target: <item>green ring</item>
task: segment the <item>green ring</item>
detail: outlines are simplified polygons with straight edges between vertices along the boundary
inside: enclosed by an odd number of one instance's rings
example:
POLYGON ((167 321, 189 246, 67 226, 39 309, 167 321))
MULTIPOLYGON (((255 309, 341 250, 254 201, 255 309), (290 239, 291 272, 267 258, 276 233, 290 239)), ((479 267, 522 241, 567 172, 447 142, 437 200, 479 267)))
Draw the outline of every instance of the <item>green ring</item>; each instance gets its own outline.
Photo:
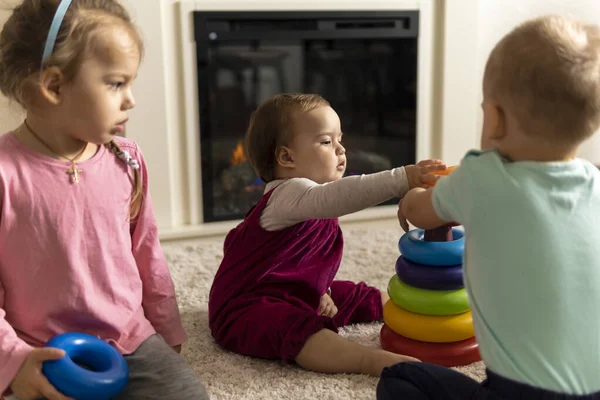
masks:
POLYGON ((427 315, 447 316, 461 314, 470 311, 467 293, 464 288, 450 291, 437 291, 420 289, 408 285, 399 279, 398 275, 393 275, 389 282, 387 291, 390 298, 395 305, 411 312, 427 315))

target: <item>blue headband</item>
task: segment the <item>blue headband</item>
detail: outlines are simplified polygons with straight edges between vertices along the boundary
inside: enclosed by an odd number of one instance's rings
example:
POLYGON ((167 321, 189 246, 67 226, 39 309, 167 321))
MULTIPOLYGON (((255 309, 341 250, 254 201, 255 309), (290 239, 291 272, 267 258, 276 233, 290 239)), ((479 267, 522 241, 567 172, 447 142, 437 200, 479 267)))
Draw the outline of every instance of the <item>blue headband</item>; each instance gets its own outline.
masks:
POLYGON ((72 0, 62 0, 57 8, 50 28, 48 34, 45 44, 40 71, 40 74, 43 67, 44 62, 50 57, 53 51, 58 33, 62 24, 65 15, 67 10, 71 4, 72 0))

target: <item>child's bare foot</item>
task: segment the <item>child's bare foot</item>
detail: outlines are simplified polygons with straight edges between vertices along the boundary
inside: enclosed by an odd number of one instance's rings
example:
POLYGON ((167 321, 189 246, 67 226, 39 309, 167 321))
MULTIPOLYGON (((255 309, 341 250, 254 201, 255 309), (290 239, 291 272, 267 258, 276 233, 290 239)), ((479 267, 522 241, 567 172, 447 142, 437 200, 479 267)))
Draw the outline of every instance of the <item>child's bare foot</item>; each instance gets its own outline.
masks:
POLYGON ((381 375, 383 368, 402 362, 420 362, 420 360, 409 356, 392 353, 385 350, 373 349, 374 350, 363 359, 363 364, 361 367, 363 373, 379 377, 381 375))
POLYGON ((382 302, 382 306, 385 306, 386 303, 390 298, 386 291, 380 291, 382 302))
POLYGON ((319 372, 332 373, 362 373, 380 377, 383 368, 401 362, 420 361, 411 357, 396 354, 381 349, 364 346, 346 339, 327 329, 323 329, 309 338, 295 360, 297 364, 306 369, 319 372))

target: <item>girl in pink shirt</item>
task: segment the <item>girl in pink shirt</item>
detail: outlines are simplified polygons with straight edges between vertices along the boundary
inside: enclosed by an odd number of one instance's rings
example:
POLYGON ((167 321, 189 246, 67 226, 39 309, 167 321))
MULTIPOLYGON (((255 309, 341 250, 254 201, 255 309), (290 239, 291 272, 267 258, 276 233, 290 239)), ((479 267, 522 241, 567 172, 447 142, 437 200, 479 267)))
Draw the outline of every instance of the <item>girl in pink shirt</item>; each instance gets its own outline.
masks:
POLYGON ((66 332, 87 333, 107 341, 124 354, 130 370, 129 384, 117 399, 207 399, 207 395, 197 376, 178 353, 186 339, 168 267, 159 243, 148 187, 148 176, 142 153, 134 142, 116 136, 124 133, 128 110, 136 105, 130 88, 137 73, 143 49, 142 41, 126 10, 115 0, 24 0, 13 12, 0 33, 0 91, 18 103, 27 111, 23 125, 0 137, 0 396, 11 392, 21 400, 35 399, 64 400, 68 398, 57 391, 41 373, 42 361, 64 357, 62 350, 41 347, 54 336, 66 332))
POLYGON ((321 372, 362 373, 379 376, 383 368, 413 358, 357 344, 337 335, 337 328, 351 323, 381 320, 387 294, 365 284, 334 280, 342 259, 343 239, 337 218, 406 194, 409 189, 437 179, 431 172, 446 168, 440 161, 428 160, 419 163, 369 175, 342 177, 347 165, 339 117, 324 99, 318 95, 280 94, 266 101, 253 114, 246 137, 246 146, 250 160, 262 180, 267 183, 263 197, 247 214, 245 220, 227 235, 224 246, 224 258, 214 280, 209 299, 209 322, 212 334, 219 345, 234 352, 250 356, 294 362, 305 368, 321 372))

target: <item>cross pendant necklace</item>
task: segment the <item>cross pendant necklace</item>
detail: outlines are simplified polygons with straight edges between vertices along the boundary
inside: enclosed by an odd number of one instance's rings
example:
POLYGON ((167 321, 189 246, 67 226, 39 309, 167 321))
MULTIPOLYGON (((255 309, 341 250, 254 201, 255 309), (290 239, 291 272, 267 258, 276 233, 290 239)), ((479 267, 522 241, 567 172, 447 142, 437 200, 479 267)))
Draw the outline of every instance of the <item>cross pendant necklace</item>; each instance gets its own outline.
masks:
POLYGON ((82 169, 78 168, 76 163, 74 162, 73 161, 71 167, 67 170, 67 174, 71 175, 73 183, 78 183, 79 181, 79 173, 83 172, 82 169))
POLYGON ((71 166, 69 168, 66 173, 71 176, 71 181, 76 184, 79 182, 80 178, 79 174, 83 172, 82 169, 77 166, 77 161, 83 154, 87 147, 88 143, 85 143, 83 147, 75 157, 71 158, 65 156, 57 153, 38 135, 33 131, 25 119, 24 124, 27 129, 37 140, 53 154, 57 156, 65 159, 71 162, 71 166))

